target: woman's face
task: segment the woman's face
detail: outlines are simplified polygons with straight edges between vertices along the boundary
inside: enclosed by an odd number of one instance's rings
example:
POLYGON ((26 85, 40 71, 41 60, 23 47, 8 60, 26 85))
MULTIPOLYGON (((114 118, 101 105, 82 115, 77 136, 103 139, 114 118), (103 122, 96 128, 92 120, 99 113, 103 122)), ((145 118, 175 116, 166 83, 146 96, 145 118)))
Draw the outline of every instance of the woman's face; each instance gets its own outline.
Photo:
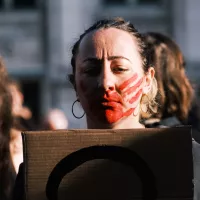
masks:
POLYGON ((77 96, 88 118, 94 121, 98 121, 103 124, 112 124, 131 116, 136 116, 139 114, 140 102, 142 95, 147 84, 142 65, 142 60, 138 50, 137 43, 133 36, 126 32, 115 28, 110 28, 108 29, 100 30, 89 33, 83 38, 80 44, 76 61, 76 67, 75 80, 77 96))

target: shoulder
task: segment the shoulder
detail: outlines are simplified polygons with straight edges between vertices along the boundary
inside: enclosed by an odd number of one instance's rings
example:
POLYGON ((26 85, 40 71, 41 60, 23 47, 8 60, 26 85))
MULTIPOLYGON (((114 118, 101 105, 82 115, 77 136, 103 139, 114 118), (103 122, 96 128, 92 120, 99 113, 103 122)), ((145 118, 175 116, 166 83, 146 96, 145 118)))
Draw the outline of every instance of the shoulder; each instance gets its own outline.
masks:
POLYGON ((182 123, 175 117, 168 117, 170 118, 160 119, 156 119, 158 118, 152 119, 148 119, 144 121, 144 124, 146 128, 161 128, 174 127, 182 125, 182 123))
POLYGON ((147 120, 143 121, 143 123, 145 126, 145 128, 162 128, 169 127, 162 124, 160 119, 156 118, 151 118, 149 119, 145 119, 147 120))

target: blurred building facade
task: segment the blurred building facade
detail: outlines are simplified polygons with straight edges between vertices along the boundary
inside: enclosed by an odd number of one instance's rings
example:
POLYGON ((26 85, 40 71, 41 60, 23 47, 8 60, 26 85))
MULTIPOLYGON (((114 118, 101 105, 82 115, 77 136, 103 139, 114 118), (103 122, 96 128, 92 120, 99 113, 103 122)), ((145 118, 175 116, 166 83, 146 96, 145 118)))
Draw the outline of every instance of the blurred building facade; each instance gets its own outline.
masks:
MULTIPOLYGON (((6 60, 7 67, 10 74, 21 82, 25 97, 25 102, 31 107, 36 118, 39 118, 51 108, 59 108, 65 111, 70 123, 69 128, 85 128, 85 119, 78 120, 74 118, 71 112, 72 104, 76 99, 75 93, 67 78, 67 74, 71 73, 70 59, 71 55, 71 48, 83 31, 96 20, 105 17, 110 17, 121 16, 130 21, 134 24, 136 28, 143 32, 148 31, 158 31, 166 34, 175 39, 180 46, 185 56, 187 63, 187 72, 191 80, 200 88, 200 82, 197 81, 200 77, 200 50, 199 52, 200 42, 199 38, 200 32, 200 15, 199 11, 200 7, 200 0, 72 0, 0 0, 0 53, 6 60)), ((78 104, 75 109, 76 114, 81 116, 83 112, 78 104)))

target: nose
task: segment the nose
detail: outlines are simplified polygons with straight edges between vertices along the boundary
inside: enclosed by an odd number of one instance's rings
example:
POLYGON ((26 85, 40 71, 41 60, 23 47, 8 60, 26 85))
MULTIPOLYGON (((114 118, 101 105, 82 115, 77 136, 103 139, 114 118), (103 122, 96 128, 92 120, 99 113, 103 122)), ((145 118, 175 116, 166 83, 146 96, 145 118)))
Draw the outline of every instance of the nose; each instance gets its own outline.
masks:
POLYGON ((101 88, 105 90, 105 91, 110 90, 111 90, 111 91, 115 89, 115 83, 116 83, 114 74, 112 72, 110 69, 111 68, 104 68, 104 70, 102 70, 102 72, 99 77, 98 84, 99 88, 101 88))

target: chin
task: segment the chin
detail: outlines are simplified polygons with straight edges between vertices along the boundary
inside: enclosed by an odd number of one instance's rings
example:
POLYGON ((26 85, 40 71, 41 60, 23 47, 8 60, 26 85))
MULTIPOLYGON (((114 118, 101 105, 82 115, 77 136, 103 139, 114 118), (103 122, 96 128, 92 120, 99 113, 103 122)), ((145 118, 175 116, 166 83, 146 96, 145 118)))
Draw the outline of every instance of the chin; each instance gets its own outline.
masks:
POLYGON ((105 125, 111 126, 114 125, 120 121, 121 121, 121 120, 123 117, 123 113, 121 111, 105 110, 106 111, 102 111, 97 114, 95 118, 100 122, 98 123, 101 123, 105 125))

